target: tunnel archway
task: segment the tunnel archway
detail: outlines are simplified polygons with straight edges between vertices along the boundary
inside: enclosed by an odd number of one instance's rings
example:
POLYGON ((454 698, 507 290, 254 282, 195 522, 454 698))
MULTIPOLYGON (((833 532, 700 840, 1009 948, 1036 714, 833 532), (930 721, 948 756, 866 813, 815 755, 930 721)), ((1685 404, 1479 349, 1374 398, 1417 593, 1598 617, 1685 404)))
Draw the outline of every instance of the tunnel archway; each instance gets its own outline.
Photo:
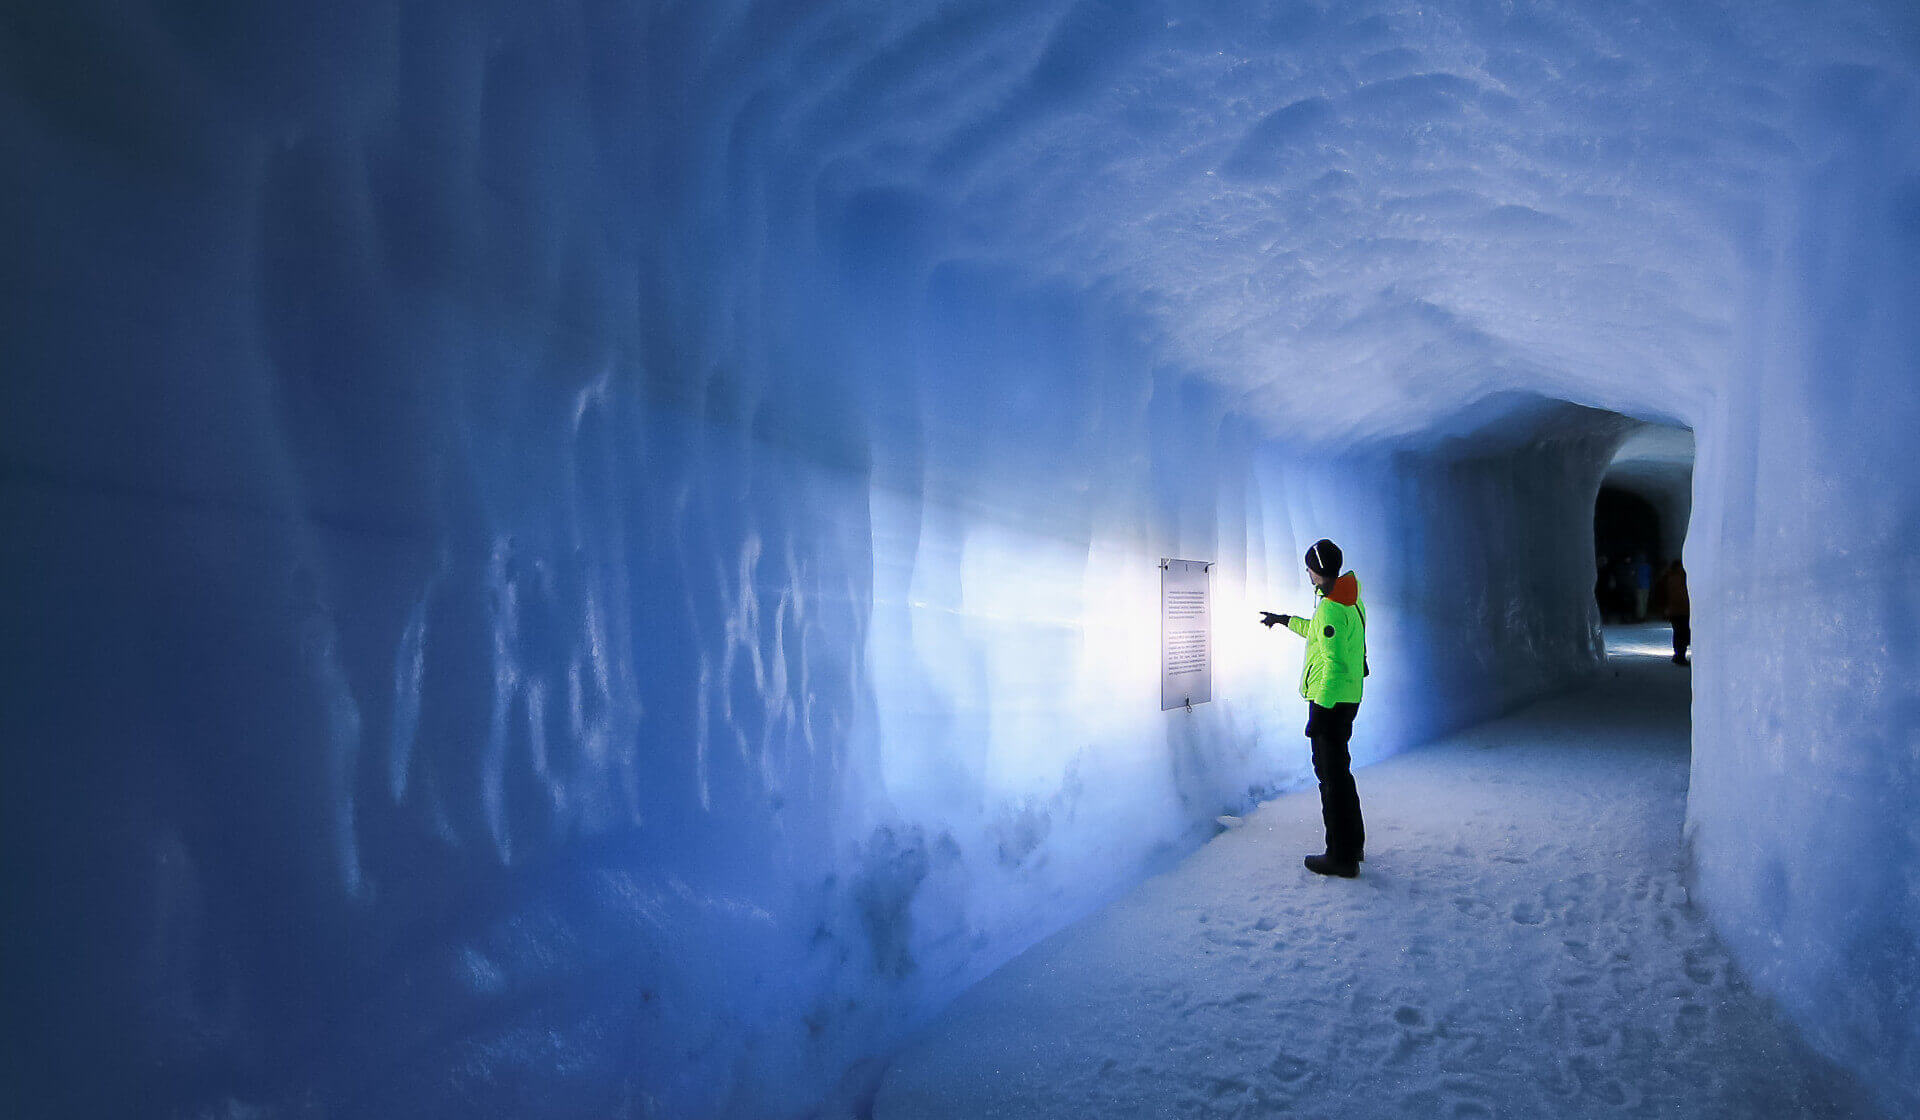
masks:
POLYGON ((1594 531, 1596 549, 1608 556, 1639 552, 1658 556, 1662 529, 1658 512, 1652 503, 1633 491, 1603 483, 1596 500, 1594 531))
POLYGON ((1601 479, 1594 505, 1595 596, 1603 621, 1640 621, 1662 615, 1662 579, 1672 564, 1681 560, 1692 514, 1693 430, 1668 424, 1648 423, 1633 429, 1620 444, 1601 479))
POLYGON ((1659 551, 1661 527, 1657 510, 1649 501, 1630 490, 1603 484, 1596 499, 1594 517, 1594 544, 1599 576, 1596 586, 1596 599, 1603 621, 1637 620, 1642 608, 1636 605, 1633 595, 1639 565, 1654 563, 1659 551))

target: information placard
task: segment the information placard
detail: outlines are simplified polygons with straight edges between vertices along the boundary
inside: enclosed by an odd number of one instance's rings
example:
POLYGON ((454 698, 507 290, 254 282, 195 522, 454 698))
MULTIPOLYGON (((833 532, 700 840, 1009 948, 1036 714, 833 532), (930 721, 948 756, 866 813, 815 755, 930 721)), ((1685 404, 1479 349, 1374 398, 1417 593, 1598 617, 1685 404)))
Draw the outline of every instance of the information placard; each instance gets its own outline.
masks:
POLYGON ((1211 651, 1210 562, 1162 559, 1162 711, 1211 701, 1211 651))

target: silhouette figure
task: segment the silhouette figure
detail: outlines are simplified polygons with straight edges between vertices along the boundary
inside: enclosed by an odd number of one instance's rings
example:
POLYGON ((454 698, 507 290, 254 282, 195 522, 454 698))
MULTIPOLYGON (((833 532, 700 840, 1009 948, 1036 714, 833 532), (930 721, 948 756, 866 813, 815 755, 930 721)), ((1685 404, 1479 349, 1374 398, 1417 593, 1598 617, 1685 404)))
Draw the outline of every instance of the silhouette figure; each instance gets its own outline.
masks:
POLYGON ((1687 665, 1686 653, 1691 640, 1690 615, 1690 603, 1684 567, 1679 559, 1674 559, 1662 575, 1661 585, 1664 613, 1673 626, 1673 663, 1687 665))

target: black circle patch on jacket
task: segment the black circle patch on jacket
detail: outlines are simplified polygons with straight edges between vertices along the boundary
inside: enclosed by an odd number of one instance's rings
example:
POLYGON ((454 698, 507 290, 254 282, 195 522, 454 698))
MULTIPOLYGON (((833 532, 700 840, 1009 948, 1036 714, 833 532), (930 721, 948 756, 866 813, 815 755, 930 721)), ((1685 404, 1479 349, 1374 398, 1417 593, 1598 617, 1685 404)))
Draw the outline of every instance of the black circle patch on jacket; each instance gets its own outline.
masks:
POLYGON ((1326 637, 1331 638, 1335 636, 1335 629, 1333 626, 1329 625, 1324 628, 1324 633, 1326 637))

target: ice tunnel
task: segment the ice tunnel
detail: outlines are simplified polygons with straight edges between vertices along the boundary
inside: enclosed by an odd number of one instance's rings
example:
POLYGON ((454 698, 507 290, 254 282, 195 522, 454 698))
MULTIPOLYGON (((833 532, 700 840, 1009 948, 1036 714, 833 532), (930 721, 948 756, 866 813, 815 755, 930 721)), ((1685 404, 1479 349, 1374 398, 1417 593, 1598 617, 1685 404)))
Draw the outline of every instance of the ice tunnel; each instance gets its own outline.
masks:
POLYGON ((1920 469, 1920 11, 1904 1, 1658 3, 704 0, 0 4, 0 832, 6 884, 0 1110, 16 1116, 806 1117, 972 982, 1203 841, 1214 817, 1310 779, 1292 681, 1300 654, 1264 641, 1254 611, 1308 596, 1301 550, 1333 536, 1367 582, 1376 676, 1356 761, 1375 760, 1589 676, 1600 664, 1592 526, 1602 476, 1649 430, 1692 431, 1686 548, 1695 604, 1694 736, 1684 853, 1696 897, 1757 987, 1898 1115, 1920 1106, 1920 469), (1158 710, 1158 560, 1215 565, 1215 699, 1191 712, 1158 710))

